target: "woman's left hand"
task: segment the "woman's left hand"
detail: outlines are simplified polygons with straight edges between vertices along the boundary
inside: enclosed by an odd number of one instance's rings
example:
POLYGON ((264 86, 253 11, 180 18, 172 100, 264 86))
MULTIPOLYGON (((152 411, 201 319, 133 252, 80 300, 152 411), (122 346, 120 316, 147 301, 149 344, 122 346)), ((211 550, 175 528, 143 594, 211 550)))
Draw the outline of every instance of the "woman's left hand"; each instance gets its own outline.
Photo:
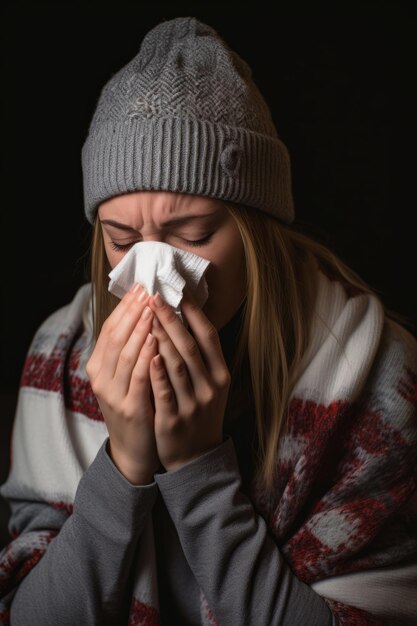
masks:
POLYGON ((154 427, 159 459, 167 471, 172 471, 223 443, 223 420, 229 392, 231 377, 224 358, 217 330, 198 306, 186 287, 180 308, 192 330, 194 337, 190 334, 173 309, 161 297, 162 305, 158 307, 154 297, 150 298, 149 304, 161 326, 152 328, 152 334, 158 341, 158 355, 151 361, 150 376, 155 405, 155 416, 154 427))

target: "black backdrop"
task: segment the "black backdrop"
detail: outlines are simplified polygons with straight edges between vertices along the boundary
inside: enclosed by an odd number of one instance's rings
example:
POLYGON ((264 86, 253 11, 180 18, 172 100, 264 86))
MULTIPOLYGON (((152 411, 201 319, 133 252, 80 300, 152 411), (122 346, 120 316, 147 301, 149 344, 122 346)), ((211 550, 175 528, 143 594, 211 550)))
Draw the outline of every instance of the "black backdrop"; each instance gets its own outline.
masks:
MULTIPOLYGON (((55 309, 67 303, 85 279, 90 230, 83 214, 80 151, 100 89, 110 76, 135 55, 145 32, 162 19, 191 14, 211 24, 251 66, 256 81, 269 104, 279 135, 290 151, 297 224, 333 249, 377 291, 388 306, 409 317, 412 331, 417 337, 416 279, 417 257, 415 220, 416 206, 416 19, 411 2, 367 2, 303 7, 298 4, 267 3, 161 2, 68 3, 15 3, 3 4, 2 106, 3 118, 2 218, 1 327, 1 446, 0 483, 6 478, 9 461, 9 441, 21 369, 27 347, 37 326, 55 309)), ((6 505, 0 501, 1 541, 5 542, 6 505)))

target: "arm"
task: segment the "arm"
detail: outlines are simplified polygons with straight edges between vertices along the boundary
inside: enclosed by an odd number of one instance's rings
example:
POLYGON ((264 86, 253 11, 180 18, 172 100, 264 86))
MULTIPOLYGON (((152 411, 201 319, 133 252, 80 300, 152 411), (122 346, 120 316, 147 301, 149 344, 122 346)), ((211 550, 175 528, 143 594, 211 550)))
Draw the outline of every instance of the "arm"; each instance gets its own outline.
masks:
POLYGON ((228 439, 215 449, 174 471, 155 475, 155 479, 177 530, 185 555, 196 578, 206 596, 208 604, 219 624, 245 625, 264 624, 271 626, 338 626, 339 622, 332 614, 325 601, 306 584, 297 579, 284 560, 275 542, 269 534, 264 519, 256 513, 251 502, 240 489, 241 479, 232 439, 228 439))
MULTIPOLYGON (((43 555, 21 581, 15 592, 10 609, 11 626, 23 626, 35 624, 50 625, 102 625, 127 622, 131 597, 131 579, 132 565, 139 538, 149 516, 157 495, 156 483, 142 486, 135 486, 128 482, 113 464, 106 450, 107 439, 101 447, 95 459, 81 478, 75 497, 73 513, 66 520, 55 537, 51 539, 43 555)), ((50 506, 37 504, 37 517, 31 520, 16 541, 23 541, 26 533, 29 541, 34 532, 42 527, 42 520, 50 506)), ((29 569, 34 555, 28 557, 22 569, 29 569)), ((20 506, 17 516, 22 514, 24 507, 20 506)), ((11 525, 15 524, 12 516, 11 525)))

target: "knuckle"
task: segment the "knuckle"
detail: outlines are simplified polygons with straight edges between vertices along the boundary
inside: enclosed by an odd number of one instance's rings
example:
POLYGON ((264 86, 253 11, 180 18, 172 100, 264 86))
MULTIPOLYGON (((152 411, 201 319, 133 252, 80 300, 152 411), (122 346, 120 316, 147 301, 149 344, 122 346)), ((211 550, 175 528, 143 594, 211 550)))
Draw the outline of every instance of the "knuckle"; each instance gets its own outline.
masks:
POLYGON ((166 335, 164 328, 158 318, 156 314, 153 314, 153 318, 152 322, 151 331, 153 335, 157 335, 158 337, 162 337, 166 335))
POLYGON ((182 414, 182 418, 186 421, 191 421, 193 418, 195 414, 195 405, 193 404, 187 404, 183 407, 182 414))
POLYGON ((145 385, 147 381, 147 377, 145 372, 140 368, 133 370, 131 378, 132 383, 136 385, 137 386, 141 386, 145 385))
POLYGON ((104 388, 103 386, 99 380, 96 380, 91 382, 91 387, 93 391, 94 394, 98 397, 102 398, 103 396, 104 388))
POLYGON ((191 357, 195 357, 196 356, 198 352, 198 347, 196 341, 192 339, 186 342, 185 347, 185 351, 187 355, 191 357))
POLYGON ((177 318, 177 316, 173 309, 167 306, 165 314, 165 318, 167 323, 171 323, 176 322, 177 318))
POLYGON ((108 340, 108 347, 111 349, 116 349, 120 348, 121 344, 121 341, 120 336, 118 336, 115 332, 111 332, 109 335, 108 340))
POLYGON ((202 394, 202 399, 205 404, 211 404, 214 400, 216 396, 216 393, 214 389, 210 388, 207 388, 202 394))
POLYGON ((186 372, 185 362, 181 359, 177 359, 173 364, 173 369, 175 374, 179 376, 184 376, 186 372))
POLYGON ((225 369, 220 371, 219 371, 217 375, 217 382, 218 384, 221 388, 230 386, 231 380, 231 375, 229 371, 230 370, 225 369))
POLYGON ((184 430, 184 421, 181 419, 173 419, 168 422, 164 427, 164 434, 165 436, 172 437, 177 436, 182 434, 184 430))
POLYGON ((209 342, 216 343, 218 343, 219 339, 218 333, 217 330, 214 325, 210 324, 207 327, 206 332, 206 336, 209 342))
POLYGON ((133 412, 131 406, 130 406, 126 403, 122 403, 119 409, 118 413, 120 417, 123 421, 128 422, 133 419, 133 412))
POLYGON ((187 306, 190 311, 194 313, 194 312, 198 312, 201 310, 199 306, 198 306, 196 302, 189 300, 187 300, 187 306))
POLYGON ((128 353, 122 350, 119 356, 119 363, 123 368, 127 368, 132 366, 134 362, 134 359, 131 354, 128 353))
POLYGON ((91 359, 86 363, 85 369, 87 374, 90 379, 90 380, 94 377, 95 367, 91 359))
POLYGON ((173 395, 172 397, 172 393, 169 389, 166 389, 159 391, 157 394, 158 399, 163 402, 167 402, 165 403, 171 402, 173 395))

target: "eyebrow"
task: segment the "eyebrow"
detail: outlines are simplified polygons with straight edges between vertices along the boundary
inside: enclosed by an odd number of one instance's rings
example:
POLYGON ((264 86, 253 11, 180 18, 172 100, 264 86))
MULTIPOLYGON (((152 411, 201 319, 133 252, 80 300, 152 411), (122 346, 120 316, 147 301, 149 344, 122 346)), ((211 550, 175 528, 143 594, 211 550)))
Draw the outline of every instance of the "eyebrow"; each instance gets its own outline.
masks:
MULTIPOLYGON (((187 222, 195 219, 199 219, 216 215, 216 212, 208 214, 187 216, 172 219, 164 222, 162 224, 164 227, 177 225, 181 223, 187 222)), ((135 229, 125 224, 120 223, 116 221, 104 219, 100 220, 102 224, 106 224, 122 230, 126 230, 131 231, 135 229)))

